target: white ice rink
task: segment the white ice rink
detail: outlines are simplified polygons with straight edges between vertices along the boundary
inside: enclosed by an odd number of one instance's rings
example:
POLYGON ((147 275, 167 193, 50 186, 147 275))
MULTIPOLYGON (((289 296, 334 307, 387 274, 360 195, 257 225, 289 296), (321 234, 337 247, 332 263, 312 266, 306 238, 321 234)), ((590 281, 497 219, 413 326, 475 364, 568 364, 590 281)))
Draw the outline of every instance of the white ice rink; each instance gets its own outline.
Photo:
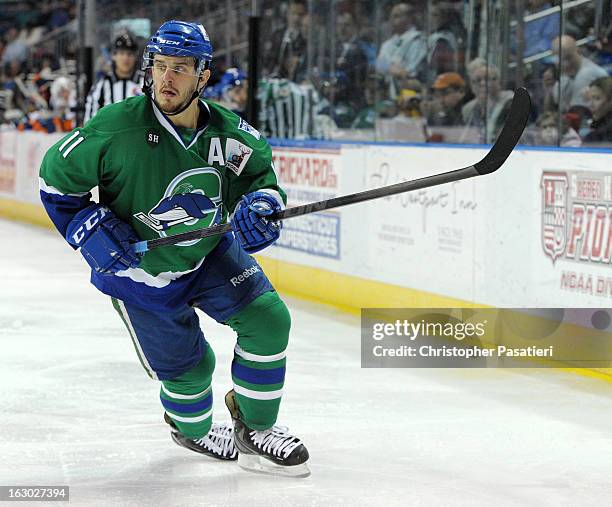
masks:
MULTIPOLYGON (((235 463, 218 462, 175 446, 163 421, 157 383, 147 378, 138 361, 126 331, 108 300, 89 284, 86 264, 55 232, 0 220, 0 373, 2 417, 0 428, 0 485, 69 485, 71 505, 185 506, 190 505, 265 506, 296 505, 553 506, 612 505, 612 384, 555 370, 464 370, 360 369, 359 318, 287 298, 293 318, 285 392, 279 421, 303 438, 310 451, 312 475, 306 479, 274 478, 241 471, 235 463)), ((229 419, 221 399, 230 386, 229 368, 234 340, 232 332, 203 316, 204 332, 217 353, 217 369, 214 384, 216 419, 229 419)))

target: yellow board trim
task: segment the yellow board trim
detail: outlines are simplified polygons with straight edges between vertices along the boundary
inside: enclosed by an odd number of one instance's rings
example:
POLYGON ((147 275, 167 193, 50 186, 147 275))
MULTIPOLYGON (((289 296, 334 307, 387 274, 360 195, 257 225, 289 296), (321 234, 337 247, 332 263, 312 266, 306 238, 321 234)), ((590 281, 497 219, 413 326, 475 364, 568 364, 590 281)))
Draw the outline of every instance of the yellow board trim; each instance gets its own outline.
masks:
POLYGON ((360 278, 307 266, 294 264, 265 257, 257 256, 258 261, 275 287, 282 292, 315 302, 331 305, 357 315, 361 308, 400 308, 404 307, 425 308, 483 308, 488 306, 427 292, 360 278))
POLYGON ((13 220, 25 222, 49 228, 53 228, 53 224, 44 210, 41 205, 21 202, 15 200, 4 198, 0 198, 0 216, 13 220))
MULTIPOLYGON (((257 260, 276 289, 281 292, 317 303, 327 304, 349 313, 358 314, 362 308, 484 308, 488 306, 422 291, 364 279, 311 267, 289 263, 257 255, 257 260)), ((573 368, 561 368, 563 371, 612 382, 612 368, 595 368, 591 369, 573 368)))

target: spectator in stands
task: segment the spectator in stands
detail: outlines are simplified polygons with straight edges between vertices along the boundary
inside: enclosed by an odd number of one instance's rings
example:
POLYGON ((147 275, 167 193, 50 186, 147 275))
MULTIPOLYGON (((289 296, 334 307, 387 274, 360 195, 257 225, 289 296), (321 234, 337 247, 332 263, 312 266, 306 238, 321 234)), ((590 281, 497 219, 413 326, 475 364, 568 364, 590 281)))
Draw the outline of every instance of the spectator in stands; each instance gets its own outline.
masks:
POLYGON ((548 88, 546 93, 555 105, 559 105, 562 112, 566 112, 571 106, 581 105, 586 107, 587 103, 585 93, 589 84, 597 78, 608 76, 605 70, 580 54, 574 38, 567 35, 553 39, 552 50, 559 60, 560 75, 559 82, 548 88))
POLYGON ((583 140, 587 143, 591 143, 612 142, 612 77, 604 77, 594 80, 589 87, 589 98, 588 103, 592 113, 592 120, 590 130, 583 140))
POLYGON ((66 132, 71 131, 74 127, 75 119, 75 115, 74 111, 76 107, 76 90, 74 81, 64 76, 61 76, 54 80, 51 86, 50 108, 54 119, 56 130, 66 132))
POLYGON ((358 112, 350 127, 352 129, 375 129, 376 118, 390 118, 394 116, 396 111, 394 102, 387 99, 385 95, 380 93, 384 88, 384 81, 382 77, 377 74, 370 73, 366 78, 365 91, 366 106, 358 112))
MULTIPOLYGON (((564 6, 562 13, 564 18, 563 27, 564 34, 571 35, 575 40, 579 40, 592 34, 593 27, 595 26, 595 7, 598 2, 585 2, 578 4, 580 8, 568 8, 564 6)), ((557 1, 554 3, 557 5, 561 2, 557 1)), ((602 16, 602 20, 609 19, 602 16)), ((607 1, 600 2, 605 5, 607 1)))
POLYGON ((472 85, 474 78, 475 71, 482 66, 486 66, 487 63, 485 59, 479 57, 475 58, 466 65, 467 85, 466 93, 466 97, 467 103, 474 98, 473 85, 472 85))
POLYGON ((378 139, 385 141, 397 141, 426 142, 429 137, 427 129, 426 120, 423 115, 421 107, 422 103, 422 84, 417 80, 404 80, 403 87, 398 93, 396 98, 397 110, 397 115, 393 118, 386 120, 382 118, 378 119, 376 125, 377 135, 378 139))
POLYGON ((22 64, 16 60, 8 62, 4 67, 4 78, 1 89, 10 91, 13 110, 12 115, 16 118, 24 115, 28 108, 26 98, 24 93, 25 89, 24 80, 24 76, 22 70, 22 64), (16 114, 20 111, 21 115, 16 114))
POLYGON ((47 15, 46 26, 49 31, 51 31, 65 25, 70 21, 69 8, 68 2, 58 1, 48 3, 48 10, 46 13, 47 15))
POLYGON ((536 122, 537 130, 535 144, 545 146, 579 147, 582 143, 579 135, 570 125, 564 115, 559 125, 558 112, 548 111, 540 115, 536 122), (561 136, 559 136, 559 126, 561 127, 561 136))
POLYGON ((466 90, 464 79, 457 73, 453 72, 448 72, 439 75, 436 79, 432 86, 433 95, 433 99, 430 103, 427 117, 429 126, 455 126, 463 124, 462 112, 462 108, 465 104, 466 90))
POLYGON ((463 68, 463 64, 466 35, 466 30, 458 13, 456 4, 445 0, 434 0, 431 4, 430 13, 431 33, 428 38, 428 50, 427 64, 429 75, 433 78, 442 73, 449 72, 460 72, 463 68))
POLYGON ((500 76, 497 67, 491 64, 479 64, 472 73, 471 83, 475 98, 463 106, 462 111, 463 122, 468 127, 476 127, 481 129, 483 143, 490 143, 495 140, 505 120, 513 95, 512 91, 501 89, 500 76))
POLYGON ((338 37, 338 43, 339 55, 336 61, 336 69, 341 78, 338 83, 345 85, 336 89, 335 101, 344 103, 354 111, 362 109, 365 105, 365 82, 363 75, 368 66, 368 56, 365 48, 366 43, 358 37, 359 32, 352 13, 348 11, 338 15, 336 26, 338 37))
POLYGON ((138 65, 138 49, 135 39, 129 34, 122 34, 114 40, 113 69, 111 73, 104 76, 93 85, 86 99, 85 122, 92 118, 99 109, 108 104, 118 102, 130 97, 141 94, 144 76, 138 65))
POLYGON ((22 65, 26 61, 28 54, 28 47, 26 43, 20 35, 19 31, 15 27, 11 27, 5 35, 6 45, 3 52, 1 62, 3 66, 12 62, 17 62, 22 65))
POLYGON ((376 62, 376 71, 389 78, 391 86, 390 90, 392 99, 397 93, 398 87, 395 81, 398 79, 417 78, 424 74, 427 54, 427 40, 417 25, 420 18, 415 9, 406 3, 400 3, 393 7, 390 14, 390 22, 392 29, 392 36, 382 43, 376 62))
MULTIPOLYGON (((317 73, 329 67, 329 60, 330 56, 329 45, 329 37, 322 13, 317 11, 307 14, 302 17, 300 23, 300 30, 303 37, 308 43, 305 53, 306 57, 309 53, 312 59, 310 63, 312 65, 310 76, 308 73, 308 58, 303 58, 300 63, 296 77, 298 83, 303 84, 310 82, 316 81, 317 73)), ((374 49, 374 57, 375 59, 376 49, 374 49)), ((329 13, 325 11, 325 16, 329 13)))
MULTIPOLYGON (((560 17, 558 12, 550 12, 550 14, 527 21, 524 25, 524 57, 534 55, 551 49, 551 43, 559 34, 560 17)), ((552 7, 551 3, 547 0, 528 0, 526 8, 525 16, 532 15, 546 10, 552 7)))
POLYGON ((556 111, 557 107, 554 102, 553 98, 552 89, 558 81, 558 67, 554 64, 546 64, 541 69, 540 82, 541 86, 536 91, 536 93, 532 93, 532 99, 542 111, 556 111))
POLYGON ((292 0, 287 7, 286 26, 272 33, 271 38, 264 38, 264 54, 269 55, 265 67, 264 72, 274 77, 285 78, 295 82, 300 82, 305 78, 306 66, 307 42, 306 37, 302 31, 303 26, 302 19, 309 13, 304 0, 292 0))
POLYGON ((347 90, 350 88, 351 84, 346 80, 346 76, 342 73, 338 71, 334 73, 321 73, 319 77, 318 88, 318 92, 322 98, 320 113, 329 116, 334 122, 336 126, 342 129, 350 128, 352 123, 357 116, 358 110, 354 109, 349 101, 343 99, 347 90))
POLYGON ((609 75, 612 75, 612 20, 604 31, 602 36, 595 42, 595 52, 594 57, 596 63, 606 70, 609 75))

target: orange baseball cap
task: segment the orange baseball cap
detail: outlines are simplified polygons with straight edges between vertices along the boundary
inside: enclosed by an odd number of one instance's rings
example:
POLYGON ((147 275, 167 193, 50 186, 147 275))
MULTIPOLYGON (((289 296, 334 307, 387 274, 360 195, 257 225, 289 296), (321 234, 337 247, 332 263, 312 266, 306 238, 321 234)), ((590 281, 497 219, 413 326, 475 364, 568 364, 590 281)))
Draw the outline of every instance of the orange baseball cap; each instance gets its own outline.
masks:
POLYGON ((447 72, 439 75, 436 79, 432 86, 433 89, 444 89, 450 86, 459 87, 465 87, 465 82, 463 78, 459 74, 455 72, 447 72))

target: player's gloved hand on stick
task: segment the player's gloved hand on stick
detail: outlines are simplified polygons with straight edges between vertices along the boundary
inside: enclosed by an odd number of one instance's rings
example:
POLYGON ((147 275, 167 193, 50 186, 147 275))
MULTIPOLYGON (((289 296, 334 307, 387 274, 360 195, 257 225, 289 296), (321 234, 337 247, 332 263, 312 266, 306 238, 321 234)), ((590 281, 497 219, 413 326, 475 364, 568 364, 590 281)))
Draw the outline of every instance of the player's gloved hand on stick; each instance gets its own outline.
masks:
POLYGON ((279 238, 282 225, 281 221, 272 221, 265 218, 271 214, 282 210, 282 206, 274 196, 265 192, 257 191, 242 196, 241 200, 236 207, 231 223, 232 227, 244 250, 248 253, 254 253, 261 250, 274 242, 279 238))
POLYGON ((97 272, 104 274, 112 274, 125 269, 138 267, 141 258, 134 250, 132 243, 139 240, 132 228, 126 223, 116 218, 110 209, 100 204, 94 204, 77 213, 67 228, 66 238, 69 243, 79 248, 81 253, 89 265, 97 272))

